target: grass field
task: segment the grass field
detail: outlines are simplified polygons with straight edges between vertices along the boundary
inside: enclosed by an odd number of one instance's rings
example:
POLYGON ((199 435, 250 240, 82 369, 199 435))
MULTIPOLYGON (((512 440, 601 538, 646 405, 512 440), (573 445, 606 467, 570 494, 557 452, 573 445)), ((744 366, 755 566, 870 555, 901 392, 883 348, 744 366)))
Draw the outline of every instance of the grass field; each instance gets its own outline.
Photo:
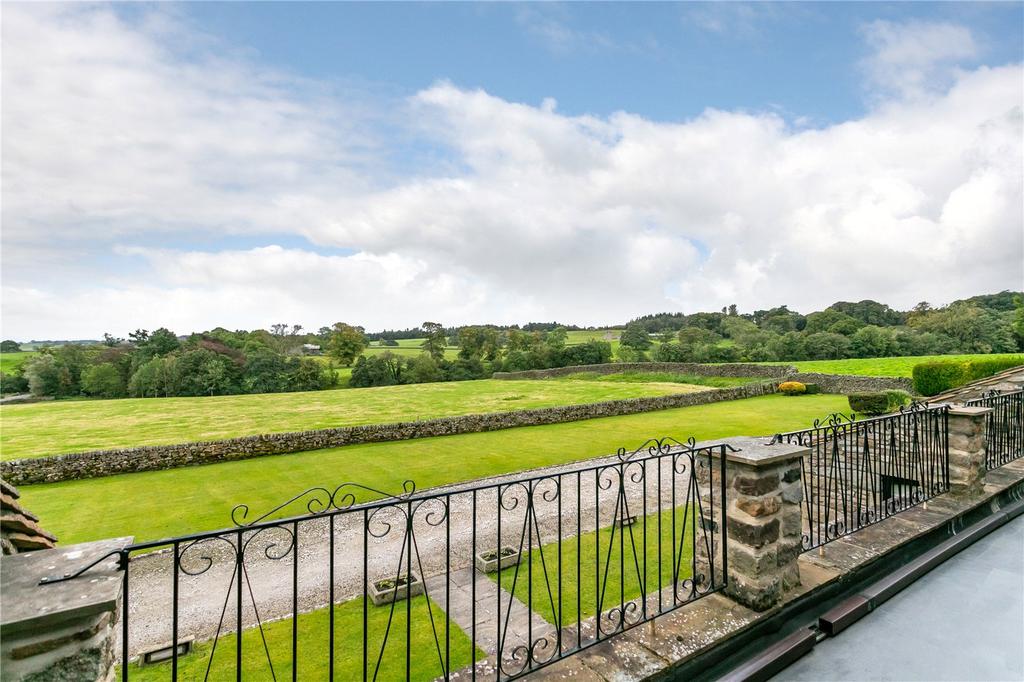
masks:
POLYGON ((37 351, 22 351, 15 353, 4 353, 0 354, 0 370, 4 373, 10 373, 30 358, 36 355, 37 351))
MULTIPOLYGON (((673 583, 673 567, 679 563, 678 582, 692 576, 693 547, 690 532, 693 523, 692 508, 675 509, 675 527, 672 510, 640 516, 634 524, 623 529, 610 527, 588 532, 584 526, 580 535, 562 542, 560 555, 558 542, 552 542, 532 551, 521 560, 517 575, 515 567, 503 568, 500 578, 501 586, 525 604, 532 594, 532 608, 549 622, 567 625, 583 620, 637 598, 643 593, 649 594, 673 583), (561 564, 561 591, 557 580, 561 564), (647 587, 641 592, 642 582, 647 587), (659 543, 659 517, 661 522, 659 543)), ((496 572, 488 576, 493 580, 499 580, 496 572)))
POLYGON ((914 365, 926 362, 950 360, 957 361, 989 359, 1017 358, 1024 365, 1024 354, 966 354, 962 355, 941 355, 831 360, 767 363, 760 364, 793 364, 801 371, 837 374, 904 377, 911 377, 914 365))
MULTIPOLYGON (((449 670, 457 670, 470 664, 473 658, 471 641, 458 626, 448 621, 443 610, 423 596, 411 599, 412 628, 409 644, 412 679, 427 681, 443 675, 442 661, 445 654, 445 627, 450 627, 450 649, 449 670), (432 628, 428 604, 436 624, 440 646, 440 657, 432 628)), ((367 678, 382 680, 405 680, 405 668, 407 603, 403 601, 395 605, 393 621, 386 639, 390 606, 368 606, 367 615, 368 651, 367 678), (375 675, 378 658, 382 664, 375 675)), ((258 629, 244 630, 242 638, 242 678, 257 680, 290 679, 294 664, 292 654, 292 620, 284 619, 263 625, 266 649, 258 629)), ((363 599, 357 599, 334 606, 335 628, 335 679, 346 680, 362 679, 364 670, 362 647, 363 623, 363 599)), ((328 652, 330 645, 328 609, 324 608, 297 617, 297 661, 296 678, 300 680, 328 679, 328 652)), ((219 638, 215 650, 210 642, 196 644, 192 653, 178 660, 178 679, 224 682, 236 679, 236 635, 228 634, 219 638)), ((171 679, 171 661, 143 666, 133 663, 129 670, 130 679, 144 682, 171 679)), ((486 655, 478 650, 477 661, 486 655)))
POLYGON ((0 407, 3 425, 0 435, 0 457, 5 460, 95 449, 211 440, 252 434, 296 431, 342 426, 403 421, 476 413, 497 412, 686 392, 700 389, 678 384, 480 380, 327 391, 188 398, 157 398, 96 401, 58 401, 0 407))
POLYGON ((763 379, 752 377, 723 377, 688 375, 666 372, 650 372, 628 371, 614 374, 600 374, 596 372, 584 372, 576 373, 557 378, 556 381, 590 381, 612 383, 674 383, 722 388, 739 386, 758 381, 763 379))
POLYGON ((401 491, 403 480, 412 479, 422 488, 583 459, 614 452, 619 446, 635 448, 651 437, 712 439, 737 435, 760 435, 806 427, 815 419, 847 408, 846 397, 834 395, 770 396, 632 415, 483 433, 363 445, 168 470, 22 487, 23 501, 64 544, 127 535, 146 540, 230 526, 230 508, 244 502, 257 515, 314 486, 334 486, 350 480, 384 491, 401 491))

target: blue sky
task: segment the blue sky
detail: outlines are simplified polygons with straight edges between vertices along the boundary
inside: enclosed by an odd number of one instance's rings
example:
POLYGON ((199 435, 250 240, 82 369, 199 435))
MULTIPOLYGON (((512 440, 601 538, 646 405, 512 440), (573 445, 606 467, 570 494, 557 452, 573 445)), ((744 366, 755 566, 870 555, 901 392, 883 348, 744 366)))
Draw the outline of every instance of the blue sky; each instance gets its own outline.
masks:
POLYGON ((19 338, 91 337, 165 325, 184 332, 217 326, 257 328, 284 321, 312 328, 342 320, 372 329, 416 326, 428 317, 450 324, 550 320, 601 325, 660 310, 712 310, 734 303, 746 311, 784 304, 805 312, 841 300, 874 298, 902 308, 1021 286, 1024 279, 1024 152, 1024 3, 236 3, 5 4, 3 31, 3 335, 19 338))
POLYGON ((563 113, 606 115, 623 109, 654 120, 671 121, 694 117, 706 108, 772 110, 792 119, 803 117, 818 125, 860 116, 868 106, 859 61, 869 55, 862 28, 873 21, 945 21, 969 27, 982 47, 976 58, 962 61, 964 67, 1020 61, 1024 3, 688 3, 579 3, 557 4, 484 3, 193 3, 184 9, 197 24, 237 45, 246 45, 258 60, 316 78, 396 96, 407 96, 444 78, 463 88, 481 88, 506 100, 535 104, 552 96, 563 113))

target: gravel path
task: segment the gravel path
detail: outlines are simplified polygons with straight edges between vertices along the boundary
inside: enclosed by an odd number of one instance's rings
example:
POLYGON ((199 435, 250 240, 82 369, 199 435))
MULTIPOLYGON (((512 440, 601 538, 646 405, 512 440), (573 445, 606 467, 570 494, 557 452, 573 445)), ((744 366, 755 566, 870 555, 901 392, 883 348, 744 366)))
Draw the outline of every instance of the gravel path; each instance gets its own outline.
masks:
MULTIPOLYGON (((580 518, 579 532, 585 533, 614 524, 619 487, 619 461, 615 456, 587 461, 583 473, 579 463, 433 489, 428 492, 441 498, 402 500, 372 509, 360 508, 333 516, 333 534, 329 518, 309 519, 261 531, 244 531, 243 628, 256 625, 254 603, 262 622, 291 616, 295 604, 299 613, 324 608, 330 603, 330 584, 334 585, 334 602, 339 603, 363 595, 366 584, 405 572, 409 560, 414 573, 425 577, 429 596, 442 606, 447 556, 453 575, 471 567, 474 542, 477 553, 496 548, 500 522, 502 545, 526 548, 555 541, 575 537, 580 518), (413 552, 405 552, 407 515, 412 511, 413 552), (530 541, 523 539, 524 520, 531 517, 530 541), (297 538, 299 562, 296 571, 292 538, 297 538), (532 481, 516 484, 528 475, 532 481)), ((171 642, 173 585, 177 573, 179 613, 179 637, 192 636, 199 640, 212 638, 223 620, 222 632, 235 631, 238 592, 235 556, 240 530, 181 548, 180 569, 175 573, 172 552, 163 551, 133 558, 129 571, 130 655, 171 642)), ((648 515, 671 507, 686 504, 690 475, 688 457, 677 458, 679 471, 673 471, 670 457, 624 464, 625 495, 630 515, 644 515, 645 489, 648 515)))

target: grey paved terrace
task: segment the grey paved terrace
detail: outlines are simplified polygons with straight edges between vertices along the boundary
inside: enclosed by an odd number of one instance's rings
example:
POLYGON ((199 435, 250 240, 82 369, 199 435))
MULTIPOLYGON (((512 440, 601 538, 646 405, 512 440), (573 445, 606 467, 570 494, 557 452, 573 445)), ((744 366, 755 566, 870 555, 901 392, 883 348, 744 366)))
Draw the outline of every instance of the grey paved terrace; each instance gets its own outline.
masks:
POLYGON ((812 652, 772 679, 781 681, 944 680, 997 681, 1024 680, 1024 515, 962 551, 835 638, 820 642, 812 652))

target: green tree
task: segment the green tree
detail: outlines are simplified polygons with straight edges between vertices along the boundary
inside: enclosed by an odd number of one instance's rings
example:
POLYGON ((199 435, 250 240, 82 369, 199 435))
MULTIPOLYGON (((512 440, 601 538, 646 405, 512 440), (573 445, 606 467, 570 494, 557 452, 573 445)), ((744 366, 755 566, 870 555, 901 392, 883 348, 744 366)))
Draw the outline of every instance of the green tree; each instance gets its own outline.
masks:
POLYGON ((346 367, 351 366, 355 358, 359 356, 368 345, 368 341, 361 328, 338 322, 333 327, 327 345, 327 354, 346 367))
POLYGON ((24 375, 28 382, 31 393, 36 396, 49 396, 60 397, 71 395, 74 386, 69 369, 54 356, 48 353, 44 353, 32 358, 25 364, 24 375))
POLYGON ((15 341, 11 340, 5 340, 0 343, 0 352, 7 353, 11 353, 20 352, 21 348, 19 343, 15 341))
POLYGON ((558 326, 546 333, 544 341, 549 348, 556 351, 564 348, 567 342, 568 334, 564 326, 558 326))
POLYGON ((638 322, 630 322, 625 328, 620 336, 620 347, 624 347, 641 352, 651 348, 652 342, 648 333, 643 325, 638 322))
POLYGON ((116 398, 123 397, 126 393, 126 386, 121 373, 115 365, 110 363, 103 363, 88 367, 81 373, 81 387, 83 392, 88 395, 105 398, 116 398))
POLYGON ((436 361, 443 359, 447 340, 444 328, 442 324, 428 321, 423 323, 422 328, 426 337, 420 347, 426 352, 436 361))
POLYGON ((856 331, 850 338, 850 351, 853 357, 867 358, 878 357, 887 357, 897 354, 900 349, 896 339, 896 335, 891 328, 885 328, 873 325, 868 325, 856 331))
POLYGON ((1018 345, 1018 349, 1024 350, 1024 297, 1019 295, 1014 298, 1015 308, 1013 312, 1013 319, 1011 328, 1018 345))
POLYGON ((808 335, 804 340, 805 347, 808 359, 842 359, 849 356, 850 340, 844 335, 831 332, 817 332, 808 335))

